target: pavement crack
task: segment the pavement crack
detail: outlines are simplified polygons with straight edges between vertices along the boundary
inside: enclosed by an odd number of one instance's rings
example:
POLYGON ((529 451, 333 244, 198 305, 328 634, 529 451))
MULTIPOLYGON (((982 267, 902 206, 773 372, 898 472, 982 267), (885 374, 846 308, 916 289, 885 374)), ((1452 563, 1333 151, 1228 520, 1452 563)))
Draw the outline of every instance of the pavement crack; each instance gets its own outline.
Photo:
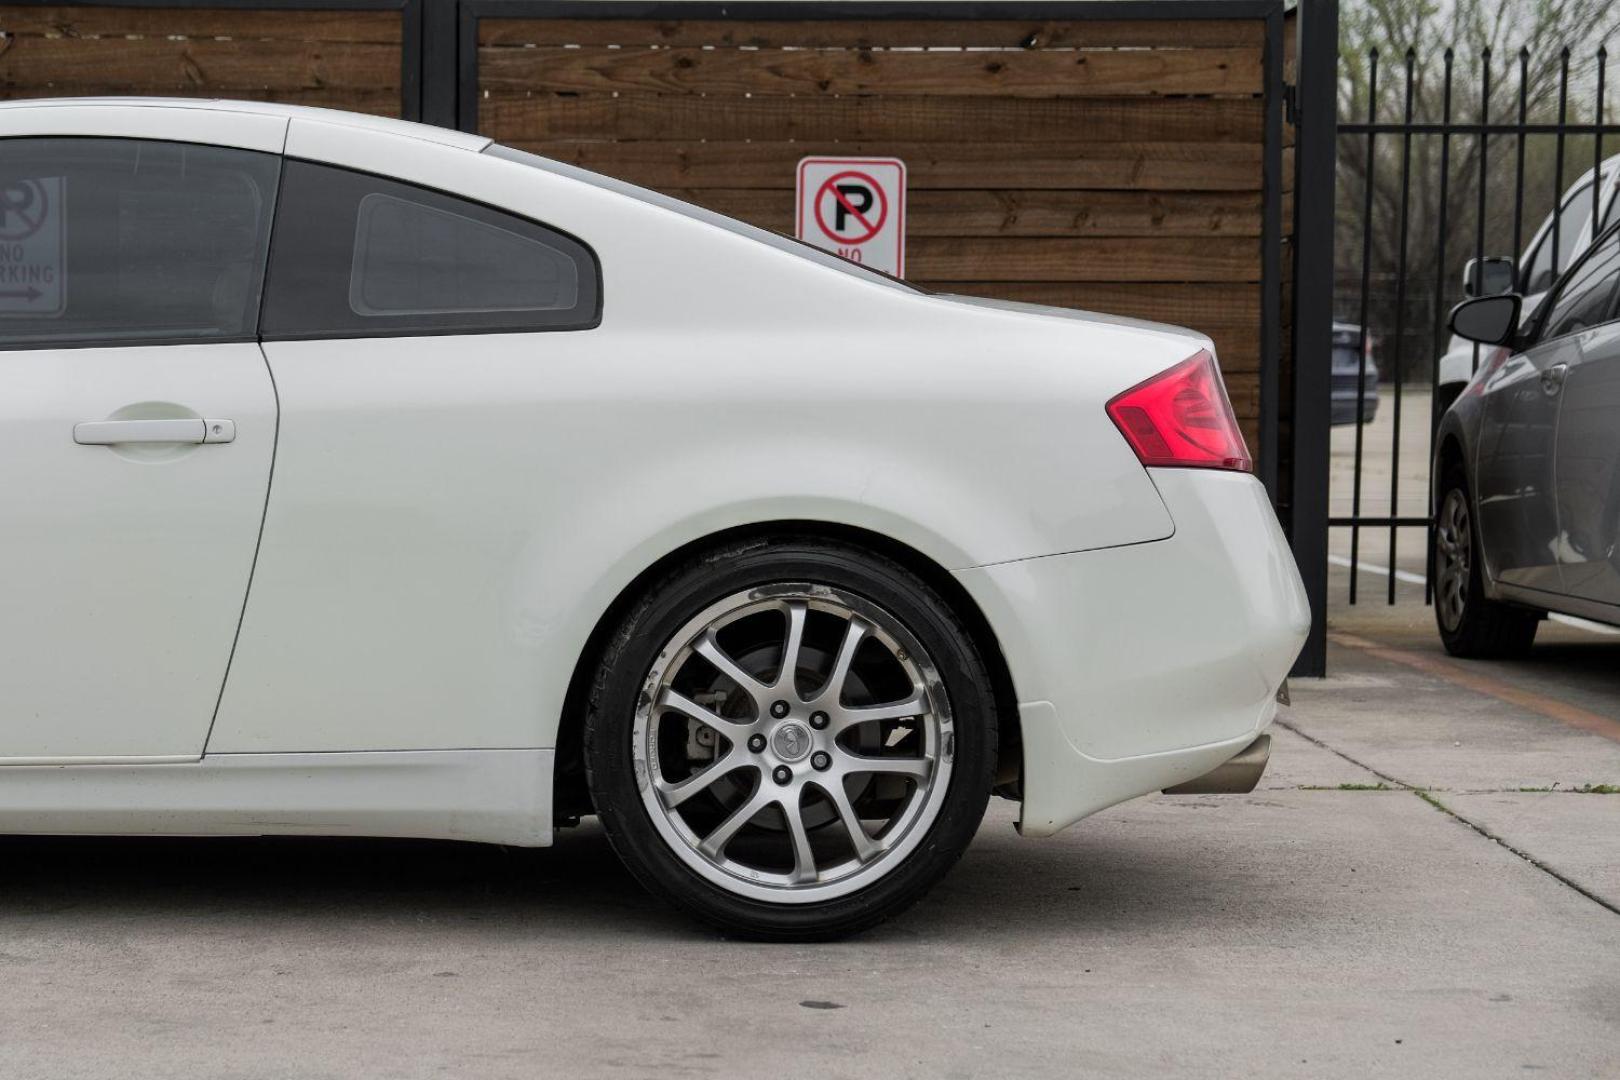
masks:
POLYGON ((1494 842, 1532 866, 1594 903, 1614 914, 1620 915, 1620 907, 1584 887, 1564 874, 1446 805, 1432 793, 1420 788, 1410 788, 1412 792, 1429 805, 1466 826, 1482 837, 1494 842))
POLYGON ((1414 790, 1413 786, 1358 759, 1305 732, 1296 726, 1279 717, 1274 721, 1276 725, 1285 729, 1390 784, 1405 790, 1414 790))
POLYGON ((1536 869, 1588 900, 1616 915, 1620 915, 1620 906, 1598 895, 1524 850, 1519 848, 1448 806, 1429 790, 1410 784, 1382 771, 1307 733, 1279 717, 1274 722, 1279 726, 1402 790, 1410 792, 1434 808, 1467 827, 1480 836, 1495 843, 1536 869))

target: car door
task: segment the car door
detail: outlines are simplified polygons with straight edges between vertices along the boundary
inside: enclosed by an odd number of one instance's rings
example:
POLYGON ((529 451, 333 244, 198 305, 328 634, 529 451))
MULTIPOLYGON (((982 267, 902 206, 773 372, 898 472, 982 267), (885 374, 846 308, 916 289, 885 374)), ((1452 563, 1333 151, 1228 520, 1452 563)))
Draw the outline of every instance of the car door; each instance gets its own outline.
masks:
POLYGON ((548 535, 591 527, 571 515, 567 494, 548 501, 536 492, 567 489, 573 468, 568 430, 590 414, 570 403, 567 385, 601 366, 587 350, 600 317, 601 283, 594 255, 580 240, 532 219, 500 210, 486 180, 492 162, 466 150, 295 118, 290 127, 261 331, 282 407, 275 477, 250 599, 208 753, 532 748, 544 713, 536 643, 546 632, 541 618, 513 605, 548 535))
POLYGON ((1559 416, 1566 376, 1608 317, 1615 276, 1620 270, 1620 245, 1612 233, 1579 258, 1575 266, 1549 297, 1547 311, 1538 321, 1533 346, 1510 358, 1483 383, 1484 408, 1478 446, 1475 493, 1487 570, 1496 582, 1559 594, 1564 589, 1561 552, 1565 543, 1559 525, 1556 489, 1556 452, 1559 416))
POLYGON ((248 117, 217 133, 259 149, 188 142, 184 115, 152 121, 144 114, 179 110, 57 108, 9 112, 0 131, 0 551, 7 565, 0 581, 0 762, 197 758, 205 744, 246 594, 266 497, 275 433, 275 398, 256 333, 257 308, 279 171, 277 123, 248 117))
MULTIPOLYGON (((1620 321, 1616 321, 1620 298, 1620 263, 1619 259, 1611 266, 1606 302, 1598 308, 1601 289, 1593 292, 1592 314, 1600 323, 1579 335, 1580 349, 1570 356, 1560 390, 1561 407, 1556 440, 1557 501, 1560 530, 1558 549, 1564 588, 1567 594, 1598 603, 1620 605, 1620 321)), ((1620 243, 1613 235, 1604 244, 1612 246, 1620 243)))

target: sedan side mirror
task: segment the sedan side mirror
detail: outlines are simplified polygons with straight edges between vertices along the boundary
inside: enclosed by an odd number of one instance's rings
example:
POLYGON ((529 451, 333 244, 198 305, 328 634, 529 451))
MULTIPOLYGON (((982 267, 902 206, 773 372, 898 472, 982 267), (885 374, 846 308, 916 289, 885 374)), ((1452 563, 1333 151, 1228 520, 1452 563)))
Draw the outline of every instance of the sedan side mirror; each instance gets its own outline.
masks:
POLYGON ((1482 296, 1463 301, 1452 310, 1449 321, 1451 332, 1467 340, 1486 345, 1501 345, 1509 343, 1517 333, 1523 298, 1514 292, 1501 295, 1482 296))
POLYGON ((1515 262, 1512 258, 1498 256, 1467 260, 1465 265, 1463 286, 1465 297, 1485 297, 1505 294, 1515 291, 1517 273, 1515 262))

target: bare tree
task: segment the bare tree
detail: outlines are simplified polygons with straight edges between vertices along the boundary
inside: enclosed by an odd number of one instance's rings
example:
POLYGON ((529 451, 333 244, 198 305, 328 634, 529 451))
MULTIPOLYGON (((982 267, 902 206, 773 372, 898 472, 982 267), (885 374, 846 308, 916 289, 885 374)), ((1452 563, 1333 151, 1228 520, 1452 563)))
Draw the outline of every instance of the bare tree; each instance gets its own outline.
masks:
MULTIPOLYGON (((1403 378, 1426 379, 1442 345, 1438 316, 1460 296, 1461 265, 1476 253, 1516 255, 1566 186, 1592 165, 1597 147, 1589 135, 1561 139, 1551 136, 1457 134, 1341 135, 1335 265, 1339 317, 1366 322, 1382 343, 1379 357, 1388 376, 1398 354, 1403 378), (1364 246, 1368 288, 1365 306, 1361 297, 1364 246)), ((1346 0, 1341 13, 1339 112, 1340 123, 1411 120, 1420 124, 1514 122, 1522 117, 1530 123, 1590 122, 1598 108, 1596 93, 1600 70, 1607 90, 1612 86, 1602 42, 1620 23, 1620 4, 1609 0, 1458 0, 1346 0)))

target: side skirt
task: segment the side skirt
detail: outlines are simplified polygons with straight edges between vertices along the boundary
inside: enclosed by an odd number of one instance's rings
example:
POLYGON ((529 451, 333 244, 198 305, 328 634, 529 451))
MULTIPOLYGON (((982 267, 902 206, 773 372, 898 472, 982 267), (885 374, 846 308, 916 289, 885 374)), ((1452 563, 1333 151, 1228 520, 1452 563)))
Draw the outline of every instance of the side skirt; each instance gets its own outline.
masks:
POLYGON ((534 749, 370 752, 217 754, 182 763, 0 765, 0 834, 166 835, 301 835, 400 837, 461 840, 534 847, 552 843, 552 780, 555 751, 534 749))

